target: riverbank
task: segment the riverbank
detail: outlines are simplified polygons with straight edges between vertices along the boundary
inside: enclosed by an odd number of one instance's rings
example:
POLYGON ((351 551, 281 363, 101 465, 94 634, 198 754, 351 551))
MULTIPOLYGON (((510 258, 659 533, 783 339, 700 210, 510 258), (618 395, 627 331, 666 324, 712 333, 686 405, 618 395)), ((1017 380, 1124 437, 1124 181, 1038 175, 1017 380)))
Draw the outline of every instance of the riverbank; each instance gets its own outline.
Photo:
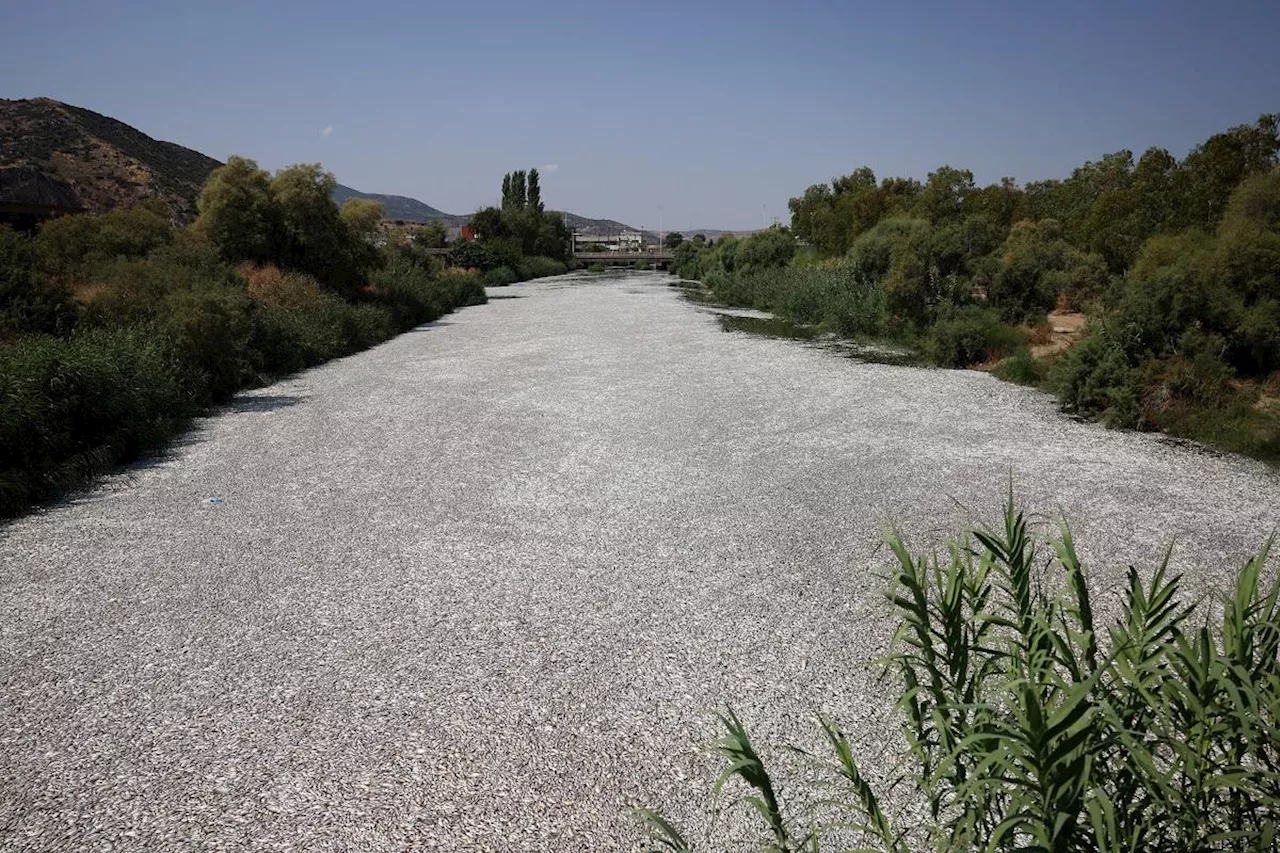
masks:
POLYGON ((1009 382, 1035 388, 1055 397, 1064 410, 1114 427, 1156 432, 1280 466, 1280 373, 1263 379, 1237 376, 1183 356, 1138 370, 1118 360, 1103 325, 1079 311, 1055 310, 1034 326, 1012 326, 1002 323, 994 313, 973 304, 945 310, 933 324, 924 328, 887 321, 880 287, 850 269, 837 266, 763 269, 746 276, 720 271, 709 276, 709 283, 690 281, 695 298, 754 311, 760 316, 730 321, 741 329, 779 337, 820 341, 850 350, 864 349, 872 361, 880 351, 890 352, 890 362, 979 370, 1009 382))
POLYGON ((127 837, 139 848, 362 847, 503 843, 526 850, 630 848, 637 841, 630 805, 662 806, 695 836, 703 826, 702 796, 721 769, 703 748, 716 734, 705 710, 731 702, 767 742, 812 745, 814 708, 837 712, 863 754, 894 757, 884 691, 862 662, 882 653, 891 628, 883 600, 881 523, 892 521, 921 546, 972 518, 993 519, 1010 480, 1027 506, 1066 513, 1102 590, 1122 585, 1124 564, 1150 565, 1175 538, 1174 564, 1196 593, 1226 589, 1221 569, 1251 551, 1279 519, 1280 479, 1263 465, 1067 419, 1045 395, 976 373, 863 364, 785 341, 723 332, 716 318, 679 299, 662 275, 548 278, 504 289, 502 298, 236 398, 227 412, 198 422, 172 452, 65 503, 14 521, 0 534, 0 676, 10 688, 0 711, 0 822, 34 850, 97 846, 127 837))

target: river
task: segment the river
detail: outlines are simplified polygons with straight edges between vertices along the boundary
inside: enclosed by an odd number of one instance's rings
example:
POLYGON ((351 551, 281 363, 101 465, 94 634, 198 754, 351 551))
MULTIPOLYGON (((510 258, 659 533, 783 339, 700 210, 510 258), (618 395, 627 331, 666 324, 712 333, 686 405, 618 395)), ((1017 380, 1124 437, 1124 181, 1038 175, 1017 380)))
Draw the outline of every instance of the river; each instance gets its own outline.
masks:
POLYGON ((882 653, 893 627, 880 594, 889 555, 880 546, 882 525, 895 523, 923 548, 972 519, 993 519, 1008 485, 1041 519, 1068 516, 1105 611, 1131 562, 1150 567, 1170 540, 1194 592, 1223 589, 1236 566, 1280 520, 1280 474, 1254 462, 1066 418, 1048 396, 976 373, 859 362, 822 347, 725 330, 710 309, 681 299, 664 274, 559 277, 492 291, 503 297, 240 398, 196 427, 172 452, 0 531, 0 849, 401 850, 411 846, 527 850, 635 849, 629 804, 657 805, 695 827, 718 767, 703 747, 715 730, 706 712, 731 701, 765 745, 816 742, 810 711, 822 708, 845 722, 872 768, 892 759, 885 693, 863 661, 882 653))

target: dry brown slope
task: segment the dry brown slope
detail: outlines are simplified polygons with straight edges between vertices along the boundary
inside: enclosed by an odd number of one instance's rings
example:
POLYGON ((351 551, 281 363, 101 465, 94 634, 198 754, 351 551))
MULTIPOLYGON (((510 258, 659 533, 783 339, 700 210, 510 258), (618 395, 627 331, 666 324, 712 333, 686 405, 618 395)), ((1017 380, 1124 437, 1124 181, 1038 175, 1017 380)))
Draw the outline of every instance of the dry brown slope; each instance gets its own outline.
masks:
POLYGON ((147 198, 159 198, 168 204, 180 221, 194 219, 196 195, 209 173, 220 164, 217 160, 177 144, 156 140, 116 119, 47 98, 15 100, 0 99, 0 165, 31 165, 70 185, 90 211, 99 212, 136 203, 147 198))

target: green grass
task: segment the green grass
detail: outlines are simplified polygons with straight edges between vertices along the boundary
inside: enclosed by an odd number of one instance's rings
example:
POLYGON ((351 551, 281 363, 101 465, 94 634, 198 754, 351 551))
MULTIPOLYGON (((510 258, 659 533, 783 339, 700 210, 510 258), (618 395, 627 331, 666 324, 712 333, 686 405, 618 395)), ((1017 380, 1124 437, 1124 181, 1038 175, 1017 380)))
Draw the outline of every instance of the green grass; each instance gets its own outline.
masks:
MULTIPOLYGON (((897 717, 906 751, 897 776, 879 791, 863 777, 848 736, 833 718, 817 718, 829 751, 818 774, 780 780, 762 761, 743 723, 731 710, 718 716, 724 735, 715 747, 727 763, 714 793, 731 784, 757 818, 760 851, 868 850, 873 851, 1159 851, 1274 850, 1280 807, 1280 582, 1264 579, 1271 539, 1237 571, 1233 590, 1211 608, 1185 598, 1167 557, 1145 574, 1129 568, 1118 616, 1107 624, 1097 623, 1087 571, 1066 526, 1039 542, 1010 497, 1000 526, 970 530, 950 540, 942 556, 915 555, 895 532, 885 538, 895 558, 888 598, 900 624, 880 666, 886 682, 897 686, 897 717), (777 792, 802 788, 817 794, 823 809, 793 808, 777 792), (888 793, 913 805, 910 818, 890 818, 881 800, 888 793)), ((654 849, 695 850, 672 824, 648 810, 639 815, 654 849)))

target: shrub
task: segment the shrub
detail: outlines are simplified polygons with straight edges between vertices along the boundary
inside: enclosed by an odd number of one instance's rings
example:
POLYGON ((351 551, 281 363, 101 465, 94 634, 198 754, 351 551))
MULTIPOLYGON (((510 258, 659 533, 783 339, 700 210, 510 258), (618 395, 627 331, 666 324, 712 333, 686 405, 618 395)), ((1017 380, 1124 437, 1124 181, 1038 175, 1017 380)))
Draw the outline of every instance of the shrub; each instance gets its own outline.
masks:
POLYGON ((350 308, 334 295, 325 293, 319 301, 302 308, 264 307, 254 312, 250 331, 249 346, 254 358, 254 370, 261 380, 294 372, 349 353, 341 315, 350 308))
POLYGON ((594 262, 586 268, 589 273, 602 273, 607 271, 608 266, 601 262, 594 262))
POLYGON ((515 283, 520 279, 517 274, 511 267, 505 266, 499 266, 484 272, 483 281, 486 286, 506 286, 515 283))
POLYGON ((1001 360, 995 364, 991 371, 994 376, 1004 381, 1027 386, 1039 386, 1045 381, 1046 371, 1042 363, 1034 358, 1026 350, 1022 350, 1001 360))
POLYGON ((403 329, 434 320, 455 306, 451 300, 443 298, 440 289, 435 287, 429 270, 410 259, 403 256, 394 258, 382 268, 371 275, 371 288, 381 303, 387 307, 397 328, 403 329))
POLYGON ((242 289, 226 286, 207 286, 188 289, 176 289, 165 295, 156 313, 156 327, 173 342, 176 356, 183 363, 187 386, 201 403, 222 400, 249 384, 256 378, 249 346, 251 334, 251 303, 242 289))
POLYGON ((51 281, 37 269, 36 253, 31 241, 0 224, 0 342, 18 335, 35 333, 58 334, 69 333, 76 322, 76 309, 66 288, 51 281))
POLYGON ((746 272, 786 267, 795 255, 797 248, 795 239, 789 230, 773 227, 752 235, 739 243, 736 252, 736 269, 746 272))
POLYGON ((347 306, 341 315, 343 336, 346 353, 357 352, 382 342, 392 337, 401 330, 396 324, 391 312, 380 306, 369 304, 347 306))
POLYGON ((122 258, 138 259, 174 241, 175 234, 167 211, 157 201, 122 209, 114 210, 102 215, 80 214, 53 219, 43 224, 36 239, 36 245, 46 270, 51 274, 66 280, 75 280, 92 276, 93 271, 103 264, 122 258))
POLYGON ((30 503, 62 494, 112 465, 159 449, 197 410, 172 343, 154 326, 113 330, 87 330, 67 340, 42 336, 30 337, 0 349, 0 515, 12 516, 30 503))
POLYGON ((451 252, 451 260, 457 267, 478 269, 482 271, 487 270, 497 265, 491 252, 483 245, 477 241, 459 240, 453 246, 451 252))
MULTIPOLYGON (((715 746, 727 764, 715 791, 731 781, 741 785, 761 827, 760 850, 787 851, 857 848, 872 851, 1141 851, 1203 853, 1225 849, 1272 849, 1280 813, 1280 790, 1274 774, 1280 756, 1280 580, 1263 581, 1270 542, 1240 568, 1213 630, 1181 596, 1179 576, 1170 573, 1168 557, 1150 573, 1129 570, 1118 617, 1105 626, 1097 622, 1087 573, 1065 524, 1049 542, 1047 565, 1023 516, 1009 500, 1001 527, 978 529, 949 541, 943 557, 914 556, 896 533, 885 537, 896 558, 888 599, 901 622, 882 665, 884 678, 898 687, 897 715, 906 746, 905 770, 880 791, 863 775, 849 738, 835 718, 817 717, 832 759, 819 765, 819 808, 793 812, 781 795, 807 784, 800 778, 785 786, 760 756, 742 722, 731 710, 718 716, 725 733, 715 746), (909 817, 892 816, 880 798, 889 789, 911 798, 909 817)), ((640 811, 651 838, 666 850, 689 851, 690 845, 671 824, 652 811, 640 811)))
POLYGON ((926 220, 901 218, 886 218, 858 237, 848 252, 847 259, 858 272, 871 279, 878 280, 888 275, 896 249, 915 240, 926 239, 930 232, 930 225, 926 220))
POLYGON ((442 302, 449 310, 460 307, 483 304, 487 301, 483 283, 479 275, 458 269, 447 269, 441 273, 435 284, 441 296, 442 302))
POLYGON ((519 273, 521 280, 527 280, 552 276, 561 275, 567 272, 567 266, 562 262, 548 257, 532 256, 522 259, 519 268, 519 273))
POLYGON ((988 291, 988 299, 1008 322, 1020 322, 1045 313, 1053 308, 1061 295, 1072 305, 1079 307, 1099 297, 1105 289, 1108 279, 1107 266, 1100 256, 1082 252, 1072 247, 1061 235, 1061 225, 1055 220, 1047 219, 1036 222, 1026 221, 1015 223, 1005 243, 998 268, 988 291))
POLYGON ((1140 414, 1136 386, 1136 375, 1122 349, 1103 326, 1094 329, 1056 361, 1049 375, 1049 381, 1065 408, 1085 416, 1096 417, 1111 426, 1137 426, 1140 414))
POLYGON ((940 366, 962 368, 1007 355, 1025 344, 1025 338, 1021 332, 1004 325, 995 311, 975 305, 956 307, 947 306, 940 312, 938 320, 929 330, 926 340, 926 352, 931 361, 940 366))
POLYGON ((245 280, 248 296, 255 303, 265 308, 299 309, 314 306, 325 297, 318 282, 311 276, 304 273, 284 272, 274 265, 263 265, 241 264, 236 271, 245 280))
POLYGON ((752 272, 733 274, 720 270, 711 270, 704 278, 704 285, 724 303, 774 312, 796 323, 822 326, 847 337, 879 336, 889 332, 886 296, 883 288, 848 264, 835 263, 821 266, 809 265, 757 270, 752 272))

